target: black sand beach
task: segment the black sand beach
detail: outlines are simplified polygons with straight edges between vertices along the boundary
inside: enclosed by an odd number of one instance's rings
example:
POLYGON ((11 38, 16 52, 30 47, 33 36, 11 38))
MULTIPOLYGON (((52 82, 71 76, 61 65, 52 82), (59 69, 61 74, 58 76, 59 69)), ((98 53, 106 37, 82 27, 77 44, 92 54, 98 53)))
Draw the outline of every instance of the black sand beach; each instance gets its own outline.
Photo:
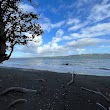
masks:
POLYGON ((97 102, 101 103, 104 107, 109 107, 110 103, 108 102, 101 96, 85 90, 80 88, 86 88, 92 90, 97 91, 97 88, 105 95, 106 92, 110 94, 110 77, 91 76, 89 75, 76 75, 74 82, 69 85, 66 84, 71 81, 72 75, 68 73, 58 73, 46 71, 32 70, 19 69, 13 68, 9 68, 1 67, 0 70, 0 110, 103 110, 100 106, 96 105, 96 101, 97 102), (8 91, 3 93, 3 91, 11 87, 18 87, 18 88, 18 90, 14 89, 8 91), (24 99, 22 100, 17 102, 11 105, 9 104, 18 99, 24 99), (21 91, 19 88, 26 88, 26 91, 21 91), (37 92, 31 92, 27 90, 37 90, 37 92))

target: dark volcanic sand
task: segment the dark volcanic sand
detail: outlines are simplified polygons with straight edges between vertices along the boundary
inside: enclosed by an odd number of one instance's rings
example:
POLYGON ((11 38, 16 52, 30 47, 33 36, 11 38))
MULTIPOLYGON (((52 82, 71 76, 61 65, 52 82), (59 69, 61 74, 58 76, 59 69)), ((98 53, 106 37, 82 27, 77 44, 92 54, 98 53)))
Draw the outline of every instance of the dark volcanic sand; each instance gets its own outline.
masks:
POLYGON ((0 110, 104 110, 95 104, 97 103, 95 102, 99 102, 102 104, 106 107, 108 107, 110 104, 102 97, 101 96, 81 89, 81 87, 83 87, 94 90, 97 90, 97 87, 104 95, 106 92, 110 93, 110 77, 88 76, 90 75, 76 75, 75 82, 72 84, 67 86, 67 84, 71 79, 71 74, 67 73, 58 73, 46 71, 28 70, 12 68, 7 68, 3 67, 1 68, 0 69, 0 93, 7 88, 12 87, 22 87, 24 88, 38 90, 38 93, 27 93, 23 94, 15 91, 12 91, 4 95, 1 95, 0 98, 0 110), (25 103, 16 104, 14 107, 8 107, 9 104, 13 101, 17 99, 21 99, 22 98, 27 100, 27 102, 25 103), (42 80, 36 80, 38 79, 44 79, 42 80))

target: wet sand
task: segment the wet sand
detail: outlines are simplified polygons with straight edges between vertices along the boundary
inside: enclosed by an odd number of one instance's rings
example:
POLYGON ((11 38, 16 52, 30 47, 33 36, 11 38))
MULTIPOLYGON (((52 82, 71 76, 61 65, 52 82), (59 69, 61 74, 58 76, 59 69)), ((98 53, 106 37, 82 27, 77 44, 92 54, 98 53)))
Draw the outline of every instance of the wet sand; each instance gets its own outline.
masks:
POLYGON ((72 75, 69 73, 59 73, 47 71, 33 70, 20 69, 14 68, 10 68, 0 67, 0 110, 104 110, 95 103, 98 102, 102 104, 102 105, 106 107, 110 106, 110 103, 108 102, 102 97, 101 96, 85 90, 80 88, 84 87, 91 90, 97 91, 97 87, 104 95, 107 91, 110 95, 110 77, 95 76, 85 75, 78 75, 77 73, 75 79, 74 77, 74 82, 69 85, 66 84, 71 81, 72 75), (6 90, 11 87, 17 87, 29 89, 33 90, 37 90, 37 92, 22 92, 14 90, 9 91, 4 94, 2 94, 4 90, 6 90), (9 104, 18 99, 25 99, 26 101, 27 102, 23 102, 23 101, 13 104, 13 106, 9 106, 9 104))

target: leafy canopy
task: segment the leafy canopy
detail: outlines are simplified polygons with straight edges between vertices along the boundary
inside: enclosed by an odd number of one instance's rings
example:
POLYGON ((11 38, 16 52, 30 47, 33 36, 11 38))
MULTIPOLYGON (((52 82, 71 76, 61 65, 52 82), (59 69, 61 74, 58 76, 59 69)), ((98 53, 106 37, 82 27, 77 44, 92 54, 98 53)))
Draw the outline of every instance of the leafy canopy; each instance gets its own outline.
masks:
POLYGON ((8 55, 5 54, 4 59, 4 60, 9 59, 9 58, 11 55, 13 51, 15 45, 18 44, 26 45, 28 42, 29 41, 34 41, 34 39, 35 37, 43 34, 43 31, 39 23, 38 22, 39 15, 32 12, 28 13, 30 12, 23 12, 22 9, 19 8, 20 0, 4 0, 0 1, 1 8, 0 9, 1 13, 0 11, 0 18, 3 18, 0 20, 2 27, 1 25, 2 29, 0 29, 4 32, 0 32, 4 34, 0 35, 1 39, 3 39, 4 43, 6 47, 5 49, 5 53, 6 53, 7 49, 9 51, 10 49, 10 54, 8 55), (32 35, 33 36, 27 36, 26 32, 27 33, 28 33, 32 35))

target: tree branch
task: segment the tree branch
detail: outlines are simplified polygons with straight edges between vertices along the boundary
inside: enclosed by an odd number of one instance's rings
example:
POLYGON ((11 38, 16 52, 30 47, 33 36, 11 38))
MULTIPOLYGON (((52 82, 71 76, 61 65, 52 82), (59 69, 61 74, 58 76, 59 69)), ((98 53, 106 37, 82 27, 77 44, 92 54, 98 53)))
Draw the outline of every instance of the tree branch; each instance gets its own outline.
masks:
POLYGON ((108 97, 101 93, 101 92, 97 87, 97 91, 95 91, 82 87, 81 88, 81 89, 88 91, 92 93, 94 93, 101 96, 105 99, 106 99, 106 102, 107 100, 110 104, 110 99, 108 97))
POLYGON ((5 57, 5 60, 8 60, 10 57, 14 49, 15 44, 17 44, 17 42, 16 42, 11 46, 11 50, 9 55, 5 57))
POLYGON ((96 104, 105 110, 107 110, 107 108, 106 108, 101 104, 98 102, 96 104))
POLYGON ((72 84, 73 82, 74 84, 74 80, 76 76, 76 74, 74 74, 74 70, 72 74, 72 78, 67 84, 67 86, 72 84))

